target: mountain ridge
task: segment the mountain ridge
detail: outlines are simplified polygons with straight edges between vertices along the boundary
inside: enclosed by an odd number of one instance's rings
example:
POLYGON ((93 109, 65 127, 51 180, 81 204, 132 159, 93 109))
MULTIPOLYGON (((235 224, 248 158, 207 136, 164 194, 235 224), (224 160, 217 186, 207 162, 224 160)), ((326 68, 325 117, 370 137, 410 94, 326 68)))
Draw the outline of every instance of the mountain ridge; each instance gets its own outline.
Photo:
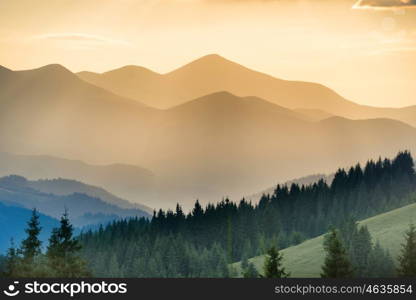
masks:
POLYGON ((0 176, 7 176, 13 174, 21 175, 27 178, 31 181, 44 181, 60 179, 66 180, 72 182, 77 182, 100 189, 105 189, 112 193, 122 196, 141 209, 150 212, 152 209, 140 203, 141 198, 147 197, 145 190, 149 188, 153 183, 155 175, 149 170, 136 166, 120 164, 98 165, 91 165, 79 160, 72 160, 43 155, 19 155, 0 152, 0 163, 3 167, 0 171, 0 176))
POLYGON ((162 109, 166 109, 202 96, 225 90, 240 97, 256 96, 290 109, 302 109, 323 110, 328 113, 354 119, 361 119, 383 117, 402 120, 416 127, 416 105, 399 108, 369 106, 356 103, 344 98, 333 90, 321 84, 312 82, 286 80, 277 78, 267 74, 253 70, 216 54, 211 54, 195 60, 164 74, 159 74, 151 79, 141 74, 137 82, 131 81, 131 74, 125 82, 119 80, 115 84, 111 79, 112 71, 117 71, 119 78, 123 67, 101 74, 90 72, 88 76, 82 73, 76 73, 82 79, 113 91, 124 96, 144 102, 150 106, 162 109), (146 82, 146 87, 139 83, 146 82), (105 80, 100 77, 107 76, 105 80))
POLYGON ((75 226, 81 227, 87 225, 93 225, 89 219, 82 220, 87 223, 80 223, 79 220, 83 218, 86 214, 101 214, 104 216, 113 216, 112 219, 138 216, 139 217, 151 217, 148 213, 136 208, 122 208, 113 203, 108 203, 99 198, 82 193, 74 191, 69 194, 52 194, 49 189, 47 192, 36 189, 39 183, 29 181, 24 177, 13 175, 0 178, 0 202, 7 205, 23 207, 27 209, 36 209, 40 212, 51 217, 58 219, 66 209, 68 209, 71 219, 75 226))
MULTIPOLYGON (((142 203, 153 208, 172 206, 177 202, 191 204, 196 197, 205 202, 215 201, 224 197, 239 198, 279 182, 315 173, 327 173, 336 167, 380 156, 391 156, 401 150, 416 150, 416 130, 396 120, 370 120, 364 121, 333 119, 322 122, 311 122, 303 115, 262 97, 242 97, 226 89, 188 101, 181 106, 171 109, 161 110, 144 107, 132 100, 116 96, 81 80, 72 80, 67 86, 64 80, 52 81, 32 79, 28 82, 14 79, 6 82, 0 80, 0 104, 0 135, 2 139, 1 152, 19 153, 23 148, 28 155, 45 154, 87 161, 93 164, 111 164, 115 162, 141 166, 152 171, 156 176, 153 182, 146 181, 143 185, 113 189, 101 182, 99 185, 122 197, 142 203)), ((231 83, 235 82, 235 77, 228 77, 231 83)), ((214 79, 221 84, 221 78, 214 79)), ((83 178, 71 178, 83 181, 83 178)))

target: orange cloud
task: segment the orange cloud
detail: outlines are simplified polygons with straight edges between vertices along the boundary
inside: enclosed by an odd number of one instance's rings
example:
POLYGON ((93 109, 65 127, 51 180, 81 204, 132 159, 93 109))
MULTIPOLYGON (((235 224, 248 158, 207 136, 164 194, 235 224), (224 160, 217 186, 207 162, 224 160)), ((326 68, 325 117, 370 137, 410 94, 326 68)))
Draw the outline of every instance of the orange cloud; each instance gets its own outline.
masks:
POLYGON ((375 8, 382 8, 387 9, 391 8, 404 7, 416 7, 416 0, 360 0, 352 7, 356 9, 375 8))

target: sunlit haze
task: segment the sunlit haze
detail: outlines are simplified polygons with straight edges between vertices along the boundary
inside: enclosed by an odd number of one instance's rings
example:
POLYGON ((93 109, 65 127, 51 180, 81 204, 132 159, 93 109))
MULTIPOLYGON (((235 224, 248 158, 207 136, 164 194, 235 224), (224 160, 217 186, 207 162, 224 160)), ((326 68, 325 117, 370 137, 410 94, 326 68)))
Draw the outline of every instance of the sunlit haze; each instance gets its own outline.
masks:
POLYGON ((416 65, 416 10, 409 6, 388 6, 383 9, 373 9, 365 3, 374 1, 362 1, 362 5, 353 0, 321 1, 259 1, 145 0, 101 1, 97 0, 77 1, 42 1, 17 0, 0 2, 0 64, 12 69, 29 69, 52 63, 60 63, 74 72, 84 70, 102 72, 126 65, 140 65, 162 73, 167 72, 206 54, 216 53, 246 66, 280 78, 318 82, 331 87, 348 99, 359 103, 377 106, 406 106, 415 104, 416 87, 414 80, 416 65))

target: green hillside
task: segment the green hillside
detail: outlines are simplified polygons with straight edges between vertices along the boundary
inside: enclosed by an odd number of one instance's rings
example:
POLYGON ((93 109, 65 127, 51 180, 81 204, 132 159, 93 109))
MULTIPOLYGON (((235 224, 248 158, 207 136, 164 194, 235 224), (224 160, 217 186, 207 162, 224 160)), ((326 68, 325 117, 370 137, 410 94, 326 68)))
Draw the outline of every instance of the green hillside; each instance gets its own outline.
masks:
MULTIPOLYGON (((404 233, 408 228, 410 223, 416 223, 416 203, 404 207, 363 220, 359 223, 367 226, 372 235, 374 242, 378 240, 383 247, 389 250, 391 255, 396 259, 399 253, 401 245, 404 239, 404 233)), ((319 277, 325 254, 323 248, 323 234, 321 236, 308 240, 298 245, 287 248, 281 251, 284 257, 283 262, 286 269, 290 272, 292 277, 319 277)), ((258 270, 262 272, 264 260, 264 256, 258 256, 249 260, 253 262, 258 270)), ((240 274, 239 263, 234 265, 240 274)))

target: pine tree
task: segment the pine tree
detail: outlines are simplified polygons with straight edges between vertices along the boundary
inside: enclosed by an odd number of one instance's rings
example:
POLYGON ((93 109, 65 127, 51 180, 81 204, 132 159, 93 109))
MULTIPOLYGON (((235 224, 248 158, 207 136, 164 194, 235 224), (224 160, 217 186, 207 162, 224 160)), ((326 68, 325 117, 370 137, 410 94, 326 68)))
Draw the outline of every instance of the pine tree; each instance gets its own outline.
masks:
POLYGON ((253 256, 252 246, 250 240, 248 239, 247 238, 244 242, 244 246, 243 246, 241 258, 242 264, 242 268, 243 268, 247 267, 248 263, 248 259, 252 256, 253 256))
POLYGON ((249 262, 246 267, 246 268, 243 269, 242 276, 245 278, 259 278, 259 274, 255 266, 252 262, 249 262))
POLYGON ((7 252, 4 271, 3 275, 8 278, 15 278, 20 276, 19 271, 19 267, 20 259, 18 254, 18 250, 15 247, 13 239, 11 241, 11 245, 7 252))
POLYGON ((36 260, 38 259, 41 253, 41 246, 42 242, 40 241, 39 236, 42 228, 40 227, 39 216, 36 209, 33 209, 31 218, 27 224, 29 225, 25 230, 27 237, 22 241, 21 246, 20 252, 22 253, 21 276, 26 277, 30 277, 35 276, 35 271, 38 269, 35 265, 36 260))
POLYGON ((305 238, 302 233, 298 232, 299 231, 294 231, 290 236, 290 241, 291 245, 297 245, 301 243, 305 240, 305 238))
POLYGON ((370 254, 368 264, 368 269, 365 275, 366 278, 381 278, 394 277, 395 273, 395 269, 393 260, 391 256, 388 251, 383 249, 378 241, 377 241, 370 254))
POLYGON ((366 277, 369 271, 369 258, 373 248, 371 235, 367 227, 368 226, 361 226, 353 237, 350 247, 350 256, 351 262, 355 270, 355 275, 358 277, 366 277))
POLYGON ((285 278, 289 277, 289 273, 286 273, 285 269, 282 265, 282 261, 283 257, 281 253, 279 253, 279 252, 275 246, 272 246, 268 251, 265 259, 264 268, 264 277, 267 278, 285 278))
POLYGON ((53 273, 52 275, 58 277, 70 278, 75 277, 85 277, 90 275, 86 268, 85 263, 79 256, 79 252, 82 248, 78 241, 73 236, 73 227, 69 220, 67 211, 65 212, 61 218, 60 223, 60 228, 53 229, 49 242, 46 255, 48 259, 48 264, 53 273))
POLYGON ((321 278, 349 278, 353 277, 353 270, 344 246, 343 246, 338 233, 334 228, 325 238, 324 245, 325 250, 327 253, 323 267, 322 265, 322 269, 321 278))
POLYGON ((110 257, 108 261, 108 266, 107 271, 105 275, 105 277, 112 278, 122 277, 121 274, 121 270, 120 265, 117 259, 117 256, 113 253, 110 257))
POLYGON ((227 258, 229 263, 231 263, 233 260, 233 226, 231 217, 230 215, 227 219, 227 258))
POLYGON ((42 242, 39 240, 39 236, 41 229, 39 220, 39 216, 36 210, 37 209, 33 209, 31 218, 28 223, 28 227, 25 231, 28 235, 26 239, 22 241, 21 250, 25 261, 33 263, 34 258, 41 253, 41 246, 42 242))
POLYGON ((416 277, 416 226, 412 223, 405 235, 405 242, 402 246, 401 254, 399 258, 399 267, 397 271, 400 277, 416 277))
POLYGON ((241 268, 244 270, 248 268, 249 263, 248 256, 244 255, 242 258, 241 263, 241 268))

